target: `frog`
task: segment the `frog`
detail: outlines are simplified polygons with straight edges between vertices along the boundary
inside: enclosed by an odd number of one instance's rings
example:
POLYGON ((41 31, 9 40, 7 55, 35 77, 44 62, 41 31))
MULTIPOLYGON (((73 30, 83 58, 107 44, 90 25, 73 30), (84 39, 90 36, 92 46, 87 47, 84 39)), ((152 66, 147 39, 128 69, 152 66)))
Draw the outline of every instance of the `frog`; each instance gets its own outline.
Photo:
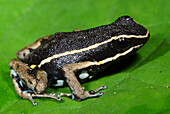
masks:
POLYGON ((62 97, 67 97, 74 100, 79 101, 86 100, 84 99, 98 97, 104 95, 104 92, 99 92, 107 88, 104 84, 96 89, 94 89, 89 91, 82 87, 81 82, 84 80, 89 80, 94 77, 95 77, 97 72, 99 72, 103 69, 107 69, 106 66, 131 56, 138 50, 149 40, 150 34, 148 30, 144 27, 136 22, 132 17, 126 15, 120 17, 114 22, 110 24, 104 25, 97 27, 84 30, 75 29, 73 32, 58 32, 52 35, 40 38, 31 44, 20 50, 16 54, 17 58, 12 59, 9 63, 10 70, 10 74, 15 90, 19 97, 26 99, 32 102, 32 104, 36 106, 37 102, 33 99, 37 97, 43 98, 42 97, 55 99, 60 102, 62 101, 62 97), (61 93, 57 96, 55 92, 48 94, 46 93, 47 89, 53 86, 59 88, 59 87, 68 86, 71 92, 69 93, 61 93))

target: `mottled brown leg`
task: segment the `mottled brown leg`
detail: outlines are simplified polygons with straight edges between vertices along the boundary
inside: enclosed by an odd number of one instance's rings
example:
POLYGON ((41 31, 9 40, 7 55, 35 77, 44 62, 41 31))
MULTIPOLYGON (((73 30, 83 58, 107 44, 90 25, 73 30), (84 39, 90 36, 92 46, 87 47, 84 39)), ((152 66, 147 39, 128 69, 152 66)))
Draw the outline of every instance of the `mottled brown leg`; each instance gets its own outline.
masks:
MULTIPOLYGON (((62 67, 64 68, 62 68, 65 74, 66 80, 69 86, 71 91, 72 91, 72 99, 78 100, 79 101, 87 98, 92 97, 100 96, 104 94, 103 92, 99 93, 95 93, 103 89, 106 89, 106 86, 102 86, 94 90, 90 91, 84 91, 84 88, 81 86, 74 73, 74 71, 81 69, 86 68, 93 65, 97 65, 97 63, 95 62, 86 61, 86 62, 77 63, 73 64, 69 64, 62 67)), ((66 94, 62 93, 58 96, 66 96, 70 98, 71 95, 70 94, 66 94)))

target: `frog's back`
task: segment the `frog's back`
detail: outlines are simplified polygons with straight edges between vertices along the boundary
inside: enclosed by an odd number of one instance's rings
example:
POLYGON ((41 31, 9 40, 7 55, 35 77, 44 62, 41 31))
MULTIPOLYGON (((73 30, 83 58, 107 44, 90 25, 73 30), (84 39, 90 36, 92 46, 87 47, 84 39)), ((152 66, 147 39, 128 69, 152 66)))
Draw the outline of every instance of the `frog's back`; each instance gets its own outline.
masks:
MULTIPOLYGON (((103 26, 103 27, 86 30, 75 32, 70 32, 60 33, 60 35, 56 34, 52 36, 51 37, 51 38, 41 44, 40 47, 39 47, 33 51, 31 55, 27 58, 24 60, 29 64, 36 64, 36 65, 40 64, 41 61, 48 58, 48 57, 52 57, 53 55, 57 55, 61 56, 56 59, 61 59, 58 61, 61 61, 62 57, 64 59, 68 58, 70 59, 69 61, 74 63, 76 62, 85 61, 85 57, 87 61, 88 60, 90 60, 90 56, 94 56, 89 54, 87 58, 87 53, 84 53, 89 50, 88 47, 94 48, 96 47, 92 47, 96 44, 104 41, 110 38, 111 34, 111 31, 107 30, 103 30, 108 28, 105 27, 107 26, 103 26), (76 58, 75 62, 71 61, 72 57, 76 58), (84 55, 84 58, 82 56, 84 55), (66 54, 69 53, 71 54, 66 54), (86 54, 86 57, 85 56, 86 54)), ((67 64, 67 62, 63 62, 66 64, 67 64)), ((90 54, 92 54, 91 52, 90 54)))
MULTIPOLYGON (((106 25, 86 30, 79 31, 75 32, 65 32, 57 33, 52 36, 46 41, 44 42, 25 59, 26 63, 38 65, 39 67, 52 68, 50 67, 57 68, 61 68, 63 65, 68 64, 76 63, 86 61, 99 61, 105 59, 109 57, 113 57, 115 54, 124 52, 124 51, 129 48, 134 46, 133 42, 137 42, 139 42, 134 40, 136 39, 131 39, 132 41, 125 40, 119 47, 119 39, 115 40, 113 40, 115 35, 116 36, 123 35, 125 34, 126 36, 131 35, 136 35, 138 36, 147 34, 147 30, 143 27, 135 22, 132 18, 126 17, 122 17, 113 23, 109 25, 106 25), (129 42, 132 42, 130 45, 129 42)), ((141 40, 143 43, 143 39, 137 39, 140 41, 141 40)))

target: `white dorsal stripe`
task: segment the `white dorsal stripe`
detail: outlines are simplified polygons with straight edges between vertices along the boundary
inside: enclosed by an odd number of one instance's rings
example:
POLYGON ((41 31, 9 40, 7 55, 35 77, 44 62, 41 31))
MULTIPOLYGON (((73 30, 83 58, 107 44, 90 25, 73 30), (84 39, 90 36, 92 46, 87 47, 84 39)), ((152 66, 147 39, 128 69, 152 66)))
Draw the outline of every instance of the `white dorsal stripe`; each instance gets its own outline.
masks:
POLYGON ((120 38, 144 38, 148 37, 149 33, 149 31, 146 31, 148 32, 144 35, 121 35, 113 37, 111 37, 111 40, 113 38, 113 40, 116 40, 120 38))
POLYGON ((114 40, 116 40, 120 38, 144 38, 148 37, 149 32, 147 31, 146 35, 121 35, 112 37, 109 39, 99 43, 97 43, 88 47, 77 50, 67 51, 63 53, 57 54, 56 54, 41 61, 39 65, 38 66, 39 68, 43 65, 50 62, 51 60, 64 56, 73 54, 82 52, 87 51, 91 49, 93 49, 101 45, 105 44, 114 40))

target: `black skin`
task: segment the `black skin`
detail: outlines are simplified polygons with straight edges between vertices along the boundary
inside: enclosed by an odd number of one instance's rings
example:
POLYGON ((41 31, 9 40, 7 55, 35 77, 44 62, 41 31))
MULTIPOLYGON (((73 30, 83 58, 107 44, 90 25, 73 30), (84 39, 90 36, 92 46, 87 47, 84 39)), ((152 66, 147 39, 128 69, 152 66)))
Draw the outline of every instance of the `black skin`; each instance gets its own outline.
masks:
MULTIPOLYGON (((112 36, 123 35, 123 34, 130 35, 145 35, 147 31, 144 27, 136 23, 131 17, 127 16, 123 16, 123 17, 118 18, 115 22, 111 24, 98 27, 86 30, 79 31, 73 32, 65 32, 57 33, 53 35, 47 40, 43 41, 41 45, 36 49, 32 51, 32 53, 23 60, 22 61, 30 65, 35 64, 33 65, 38 65, 42 60, 55 54, 59 54, 68 51, 76 50, 88 47, 97 43, 99 43, 111 38, 112 36), (129 18, 129 20, 125 19, 129 18)), ((63 65, 69 64, 87 61, 99 61, 109 57, 111 57, 118 53, 122 52, 133 46, 140 44, 144 44, 148 39, 148 38, 144 39, 129 39, 124 41, 120 43, 116 39, 111 42, 103 45, 91 50, 66 56, 61 57, 53 60, 49 63, 47 63, 41 66, 41 70, 42 69, 47 72, 48 76, 48 78, 52 83, 56 82, 54 78, 55 76, 59 79, 64 79, 63 74, 61 69, 63 65), (72 59, 75 58, 77 59, 72 59)), ((134 50, 131 54, 135 52, 138 50, 134 50)), ((97 68, 93 68, 95 67, 94 65, 92 69, 99 69, 97 68)), ((96 66, 99 67, 103 67, 101 66, 96 66)), ((125 55, 123 58, 126 57, 125 55)), ((120 57, 119 60, 121 59, 120 57)))

